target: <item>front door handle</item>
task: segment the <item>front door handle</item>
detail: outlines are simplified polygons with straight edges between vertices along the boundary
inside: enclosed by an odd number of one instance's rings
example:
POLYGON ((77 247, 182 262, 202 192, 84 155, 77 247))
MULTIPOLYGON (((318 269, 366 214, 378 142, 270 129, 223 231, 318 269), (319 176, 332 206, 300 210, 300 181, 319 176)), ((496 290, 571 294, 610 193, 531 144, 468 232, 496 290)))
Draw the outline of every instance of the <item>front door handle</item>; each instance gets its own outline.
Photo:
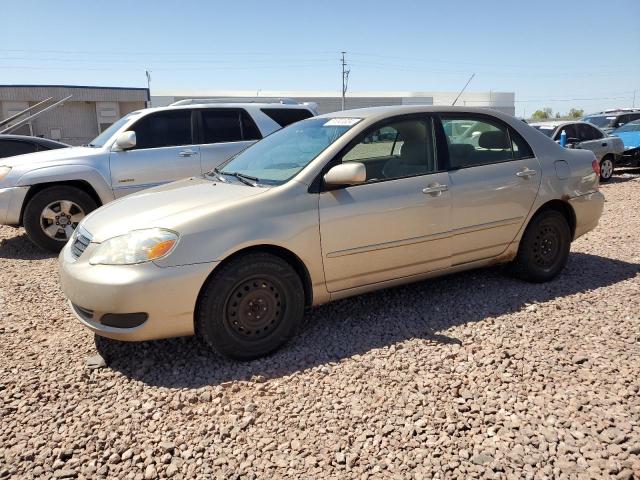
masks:
POLYGON ((528 177, 535 176, 537 173, 537 171, 533 170, 527 168, 527 169, 517 172, 515 175, 519 177, 530 178, 528 177))
POLYGON ((437 196, 441 195, 441 193, 448 190, 448 186, 446 185, 442 185, 437 183, 433 183, 428 185, 429 186, 425 188, 421 191, 425 194, 428 194, 433 196, 437 196))
POLYGON ((184 157, 189 157, 195 155, 198 153, 192 150, 188 149, 179 152, 179 156, 184 157))

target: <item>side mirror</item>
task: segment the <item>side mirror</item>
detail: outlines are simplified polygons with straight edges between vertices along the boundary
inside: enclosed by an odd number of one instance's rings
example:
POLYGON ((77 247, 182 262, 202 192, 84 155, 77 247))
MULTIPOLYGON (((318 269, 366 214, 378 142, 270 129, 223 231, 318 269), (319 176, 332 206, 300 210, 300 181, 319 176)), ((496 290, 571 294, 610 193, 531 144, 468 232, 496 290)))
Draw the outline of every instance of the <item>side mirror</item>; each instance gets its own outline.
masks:
POLYGON ((323 178, 326 185, 334 186, 347 185, 354 185, 364 183, 366 180, 366 169, 364 164, 357 162, 346 162, 333 167, 325 174, 323 178))
POLYGON ((136 146, 136 133, 133 131, 125 131, 120 134, 117 138, 115 144, 118 150, 125 150, 130 149, 136 146))

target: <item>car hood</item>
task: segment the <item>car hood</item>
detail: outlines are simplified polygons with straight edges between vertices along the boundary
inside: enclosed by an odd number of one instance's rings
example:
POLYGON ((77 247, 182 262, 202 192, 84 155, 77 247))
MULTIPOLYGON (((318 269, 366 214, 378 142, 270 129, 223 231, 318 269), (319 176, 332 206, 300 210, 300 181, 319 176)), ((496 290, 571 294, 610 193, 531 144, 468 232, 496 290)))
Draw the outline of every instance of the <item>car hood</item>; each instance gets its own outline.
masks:
POLYGON ((0 165, 5 166, 9 166, 13 168, 22 167, 28 167, 41 164, 56 163, 67 160, 72 160, 76 158, 86 158, 89 156, 104 154, 104 150, 100 148, 82 147, 69 147, 38 152, 9 157, 0 159, 0 165))
POLYGON ((255 187, 244 185, 215 182, 202 177, 193 177, 142 191, 107 204, 89 215, 82 221, 81 226, 92 235, 92 241, 98 243, 115 236, 122 235, 134 230, 159 227, 175 230, 182 234, 181 227, 196 219, 213 213, 230 205, 266 192, 269 188, 255 187))
POLYGON ((619 133, 615 133, 614 135, 620 138, 623 142, 625 149, 630 149, 640 147, 640 132, 621 132, 619 133))

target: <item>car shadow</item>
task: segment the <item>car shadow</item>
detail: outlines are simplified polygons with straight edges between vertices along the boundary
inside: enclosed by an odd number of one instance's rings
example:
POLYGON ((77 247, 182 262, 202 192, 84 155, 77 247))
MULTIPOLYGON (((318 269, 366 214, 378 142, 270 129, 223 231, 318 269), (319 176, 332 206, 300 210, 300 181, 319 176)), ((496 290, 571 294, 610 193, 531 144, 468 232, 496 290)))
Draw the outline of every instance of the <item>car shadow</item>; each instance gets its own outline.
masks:
POLYGON ((640 168, 634 168, 628 167, 626 168, 616 169, 614 174, 607 183, 600 184, 603 185, 619 183, 623 183, 632 180, 638 180, 640 177, 640 168))
POLYGON ((56 256, 56 254, 46 251, 37 246, 33 243, 31 241, 25 233, 17 233, 23 231, 16 229, 16 236, 0 240, 0 258, 24 260, 39 260, 52 258, 56 256))
POLYGON ((462 343, 457 339, 439 332, 460 324, 477 322, 520 310, 528 304, 546 302, 556 298, 611 285, 634 277, 640 273, 640 265, 584 253, 572 253, 566 269, 555 281, 542 284, 524 283, 505 274, 503 267, 495 267, 461 273, 346 299, 312 309, 306 315, 306 326, 300 334, 280 350, 268 357, 247 362, 229 360, 209 351, 194 337, 134 343, 122 342, 96 337, 96 346, 109 367, 127 376, 151 385, 175 388, 194 388, 237 380, 264 379, 279 377, 317 366, 338 361, 379 348, 418 338, 428 343, 462 343))

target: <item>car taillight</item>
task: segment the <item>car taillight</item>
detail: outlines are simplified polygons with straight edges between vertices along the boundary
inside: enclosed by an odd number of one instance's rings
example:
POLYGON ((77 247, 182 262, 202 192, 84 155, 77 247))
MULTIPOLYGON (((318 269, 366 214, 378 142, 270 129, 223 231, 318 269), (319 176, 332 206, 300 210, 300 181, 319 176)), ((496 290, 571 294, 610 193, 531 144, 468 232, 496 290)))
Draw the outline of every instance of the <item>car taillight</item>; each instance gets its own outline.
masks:
POLYGON ((592 168, 593 170, 596 174, 599 180, 601 171, 599 162, 595 159, 592 162, 592 168))

